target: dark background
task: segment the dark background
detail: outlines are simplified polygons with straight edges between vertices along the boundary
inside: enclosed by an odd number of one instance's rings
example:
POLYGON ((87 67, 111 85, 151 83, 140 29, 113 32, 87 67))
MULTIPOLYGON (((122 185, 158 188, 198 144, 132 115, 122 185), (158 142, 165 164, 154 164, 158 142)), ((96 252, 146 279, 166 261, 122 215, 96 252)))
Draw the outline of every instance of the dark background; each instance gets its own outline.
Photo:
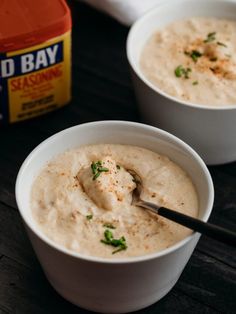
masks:
MULTIPOLYGON (((141 121, 138 111, 130 79, 125 47, 128 29, 110 18, 86 6, 75 1, 70 1, 73 14, 73 78, 72 83, 73 99, 70 105, 50 114, 30 121, 1 128, 0 133, 0 313, 17 313, 21 314, 34 313, 38 314, 55 313, 90 313, 72 305, 63 299, 51 288, 44 275, 27 238, 16 207, 14 192, 15 179, 21 164, 31 150, 47 137, 67 127, 89 121, 115 119, 141 121)), ((157 303, 137 313, 151 314, 156 313, 236 313, 236 249, 205 237, 202 237, 179 281, 169 294, 157 303)), ((233 230, 236 230, 236 162, 227 165, 208 168, 212 175, 215 188, 215 202, 210 221, 233 230)))

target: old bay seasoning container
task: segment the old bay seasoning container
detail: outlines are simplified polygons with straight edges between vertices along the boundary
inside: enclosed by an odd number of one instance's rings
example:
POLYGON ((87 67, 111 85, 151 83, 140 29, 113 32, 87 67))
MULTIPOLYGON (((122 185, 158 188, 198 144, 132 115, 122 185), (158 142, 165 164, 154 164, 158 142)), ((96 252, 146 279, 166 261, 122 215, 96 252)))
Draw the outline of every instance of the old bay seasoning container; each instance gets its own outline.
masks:
POLYGON ((48 112, 63 106, 69 102, 71 97, 71 17, 69 8, 64 0, 42 0, 38 1, 26 0, 0 0, 0 124, 11 123, 31 118, 48 112))

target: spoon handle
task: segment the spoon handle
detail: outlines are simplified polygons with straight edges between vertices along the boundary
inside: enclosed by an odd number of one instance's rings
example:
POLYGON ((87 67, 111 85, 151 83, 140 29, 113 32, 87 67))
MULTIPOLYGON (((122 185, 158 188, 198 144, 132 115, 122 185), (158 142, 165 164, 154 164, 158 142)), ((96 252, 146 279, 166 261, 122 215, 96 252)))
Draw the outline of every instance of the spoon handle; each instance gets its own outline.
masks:
POLYGON ((209 223, 204 222, 196 218, 191 217, 173 210, 164 207, 160 207, 148 202, 141 201, 138 205, 148 209, 162 216, 180 224, 193 230, 203 234, 217 240, 236 247, 236 233, 228 230, 222 227, 209 223))

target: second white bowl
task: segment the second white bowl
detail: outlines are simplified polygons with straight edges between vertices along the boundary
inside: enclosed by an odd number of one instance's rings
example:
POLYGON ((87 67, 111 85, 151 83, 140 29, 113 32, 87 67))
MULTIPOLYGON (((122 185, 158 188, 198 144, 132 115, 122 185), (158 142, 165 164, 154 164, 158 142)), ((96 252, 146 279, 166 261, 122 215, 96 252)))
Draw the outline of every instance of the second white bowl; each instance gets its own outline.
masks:
POLYGON ((212 165, 226 163, 236 160, 236 105, 220 108, 215 108, 211 106, 199 105, 181 101, 165 93, 155 86, 145 77, 140 68, 139 60, 141 52, 147 40, 153 32, 169 24, 174 21, 195 16, 216 17, 218 18, 235 19, 236 15, 236 2, 228 0, 176 0, 160 5, 143 16, 134 24, 130 31, 127 42, 127 55, 131 67, 134 86, 141 113, 145 122, 149 123, 174 134, 192 146, 197 151, 207 164, 212 165))

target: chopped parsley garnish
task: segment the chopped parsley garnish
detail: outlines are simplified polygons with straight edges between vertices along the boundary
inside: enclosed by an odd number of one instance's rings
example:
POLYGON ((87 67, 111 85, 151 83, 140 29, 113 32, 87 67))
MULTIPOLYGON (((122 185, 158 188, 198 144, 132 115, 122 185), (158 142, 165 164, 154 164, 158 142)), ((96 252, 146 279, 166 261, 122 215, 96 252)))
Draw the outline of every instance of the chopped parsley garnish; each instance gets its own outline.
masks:
POLYGON ((186 79, 190 78, 189 77, 189 73, 192 71, 191 68, 185 68, 181 65, 179 65, 175 70, 174 72, 176 76, 177 77, 179 78, 183 76, 186 79))
POLYGON ((203 54, 197 50, 192 50, 191 52, 185 51, 184 50, 184 54, 190 57, 191 57, 194 62, 197 62, 198 58, 202 56, 203 54))
POLYGON ((198 85, 198 81, 195 81, 191 84, 194 85, 198 85))
POLYGON ((180 65, 175 69, 175 73, 176 77, 181 77, 183 73, 183 69, 182 65, 180 65))
POLYGON ((113 235, 111 231, 107 229, 106 229, 104 233, 105 241, 104 239, 100 241, 103 243, 108 244, 109 244, 111 243, 113 239, 113 235))
POLYGON ((109 229, 106 229, 104 233, 104 238, 106 239, 99 240, 103 243, 107 245, 110 245, 117 248, 116 250, 111 253, 114 254, 123 250, 126 250, 127 248, 126 240, 123 236, 119 239, 114 239, 113 234, 109 229))
POLYGON ((102 166, 102 162, 100 161, 96 161, 98 162, 92 162, 91 167, 91 168, 93 175, 93 180, 95 180, 99 177, 102 172, 107 172, 110 170, 107 168, 102 166))
POLYGON ((93 180, 95 180, 100 176, 100 172, 98 172, 93 176, 93 180))
POLYGON ((91 214, 87 215, 86 214, 86 218, 87 220, 91 220, 93 217, 93 215, 91 214))
POLYGON ((183 69, 182 65, 179 65, 175 70, 175 76, 180 77, 182 76, 183 72, 182 73, 183 69))
POLYGON ((106 223, 102 226, 110 229, 115 229, 116 227, 109 223, 106 223))
POLYGON ((215 34, 216 36, 216 32, 210 32, 212 33, 208 33, 207 38, 202 42, 207 43, 214 41, 216 39, 215 34))
POLYGON ((200 52, 196 50, 192 50, 192 52, 190 53, 185 53, 187 54, 191 57, 194 62, 197 62, 198 58, 202 56, 202 52, 201 54, 200 52))
POLYGON ((120 166, 120 165, 117 164, 116 167, 119 171, 121 167, 120 166))
POLYGON ((218 45, 220 46, 227 47, 227 45, 223 43, 218 41, 217 44, 218 45))

